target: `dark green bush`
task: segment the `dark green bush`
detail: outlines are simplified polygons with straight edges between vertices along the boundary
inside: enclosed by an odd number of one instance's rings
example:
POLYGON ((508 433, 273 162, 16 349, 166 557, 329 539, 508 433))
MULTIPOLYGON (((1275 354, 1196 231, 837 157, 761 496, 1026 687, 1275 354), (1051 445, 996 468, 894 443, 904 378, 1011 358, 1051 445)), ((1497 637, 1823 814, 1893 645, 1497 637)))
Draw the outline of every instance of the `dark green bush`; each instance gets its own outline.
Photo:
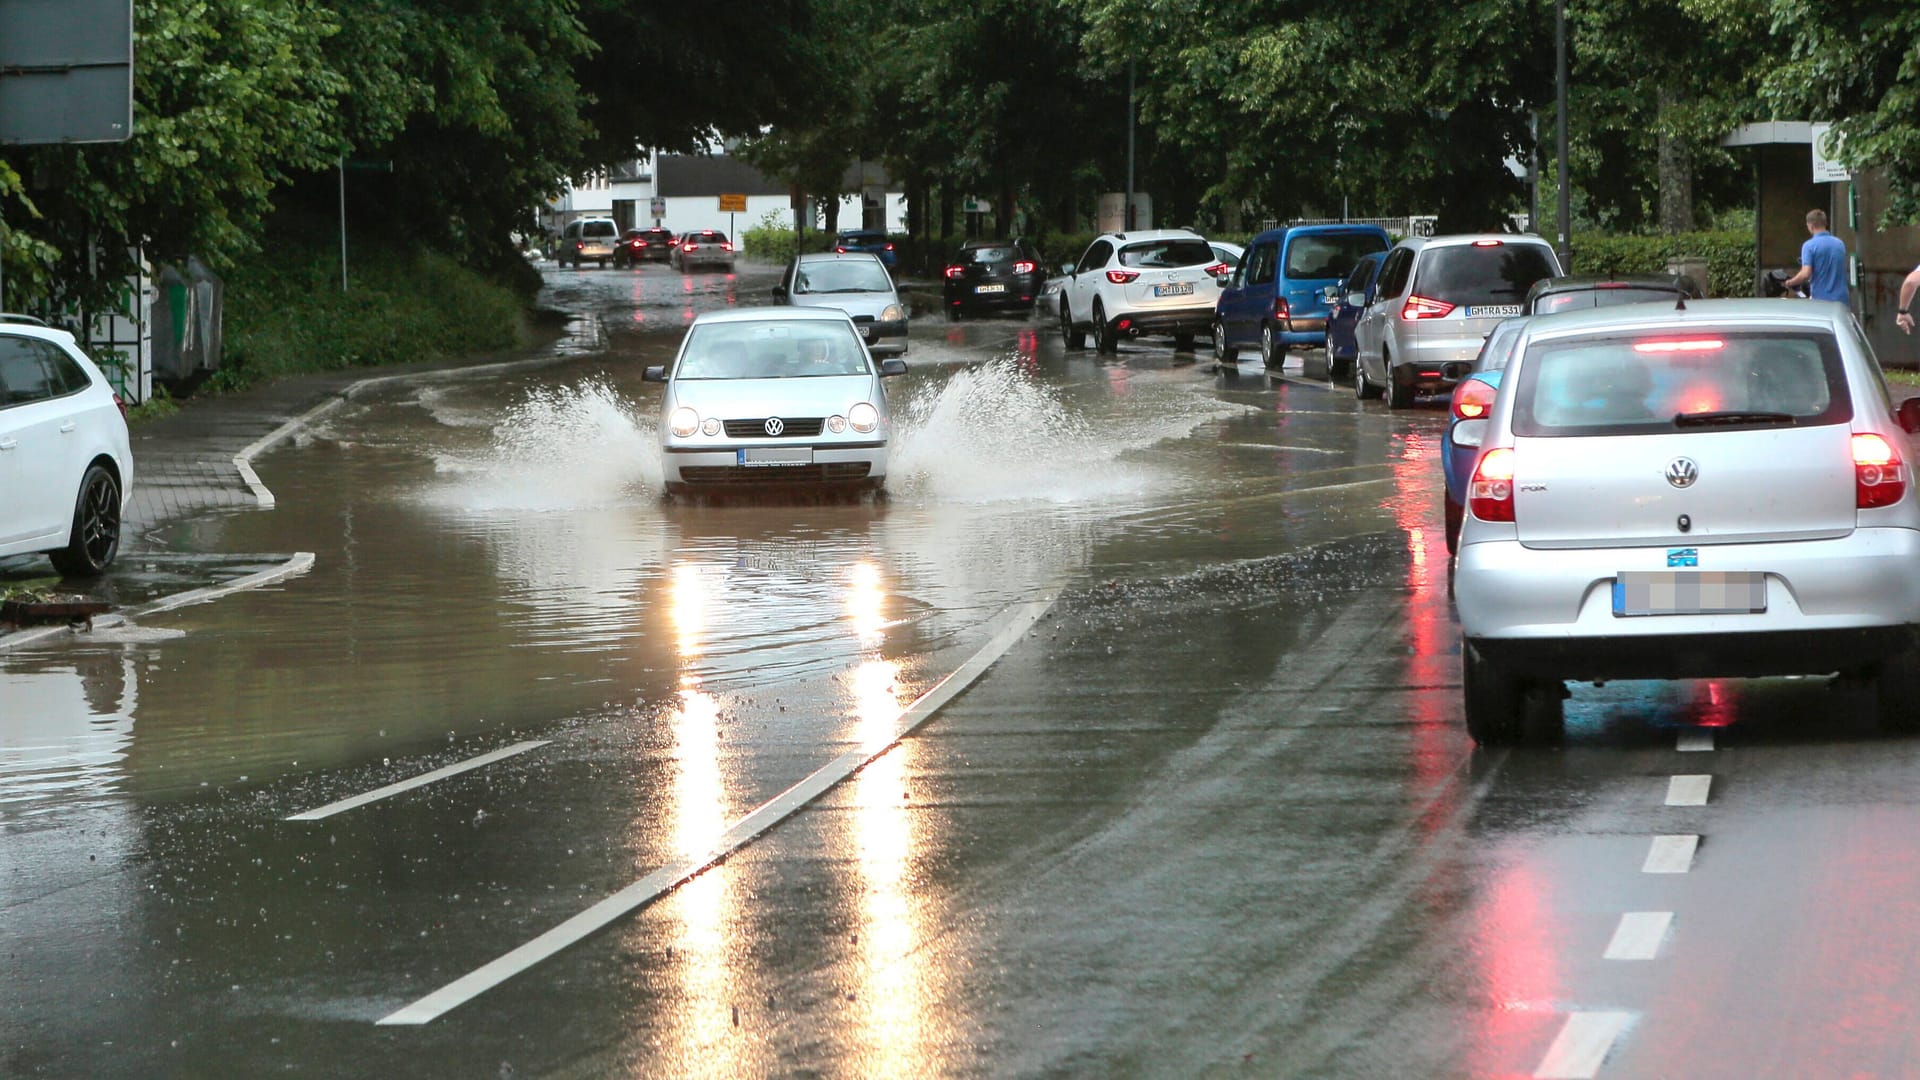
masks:
POLYGON ((1750 232, 1696 232, 1673 235, 1613 235, 1598 233, 1578 233, 1572 236, 1574 271, 1580 274, 1605 274, 1664 273, 1670 259, 1689 257, 1707 259, 1709 268, 1708 292, 1715 297, 1749 297, 1756 292, 1755 238, 1750 232))

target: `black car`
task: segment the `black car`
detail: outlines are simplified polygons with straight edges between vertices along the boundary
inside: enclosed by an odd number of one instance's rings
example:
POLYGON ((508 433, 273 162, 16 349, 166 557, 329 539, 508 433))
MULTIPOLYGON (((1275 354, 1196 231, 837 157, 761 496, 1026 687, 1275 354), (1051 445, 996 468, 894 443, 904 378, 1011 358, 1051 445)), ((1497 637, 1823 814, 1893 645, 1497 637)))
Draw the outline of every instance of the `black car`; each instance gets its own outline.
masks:
POLYGON ((971 241, 959 250, 943 271, 944 306, 950 320, 956 321, 964 315, 993 310, 1026 312, 1031 310, 1040 291, 1043 278, 1038 254, 1025 240, 971 241))
POLYGON ((1546 278, 1535 283, 1527 293, 1523 309, 1528 315, 1542 315, 1635 303, 1702 298, 1702 292, 1689 277, 1644 274, 1603 276, 1581 275, 1546 278))
POLYGON ((674 234, 664 227, 629 229, 625 231, 614 253, 614 266, 630 266, 649 261, 667 262, 674 234))

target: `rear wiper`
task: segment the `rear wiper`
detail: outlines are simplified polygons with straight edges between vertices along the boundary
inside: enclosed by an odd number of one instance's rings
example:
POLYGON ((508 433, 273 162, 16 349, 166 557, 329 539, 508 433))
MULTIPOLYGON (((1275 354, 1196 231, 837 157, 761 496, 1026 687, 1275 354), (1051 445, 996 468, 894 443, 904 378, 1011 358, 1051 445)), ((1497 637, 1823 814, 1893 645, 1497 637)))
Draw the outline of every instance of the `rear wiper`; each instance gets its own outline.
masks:
POLYGON ((1675 414, 1672 422, 1678 427, 1703 426, 1725 426, 1749 424, 1793 424, 1797 418, 1792 414, 1779 412, 1730 410, 1675 414))

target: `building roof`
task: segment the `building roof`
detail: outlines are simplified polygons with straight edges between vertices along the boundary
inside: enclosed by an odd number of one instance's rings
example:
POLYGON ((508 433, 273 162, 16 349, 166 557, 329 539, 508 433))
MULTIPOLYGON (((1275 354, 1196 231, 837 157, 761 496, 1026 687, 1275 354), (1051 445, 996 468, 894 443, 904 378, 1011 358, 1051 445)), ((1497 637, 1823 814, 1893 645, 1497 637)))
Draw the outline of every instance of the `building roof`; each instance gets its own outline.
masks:
POLYGON ((712 196, 727 194, 786 196, 790 190, 789 185, 765 174, 744 160, 730 155, 660 155, 655 163, 659 194, 663 197, 712 196))

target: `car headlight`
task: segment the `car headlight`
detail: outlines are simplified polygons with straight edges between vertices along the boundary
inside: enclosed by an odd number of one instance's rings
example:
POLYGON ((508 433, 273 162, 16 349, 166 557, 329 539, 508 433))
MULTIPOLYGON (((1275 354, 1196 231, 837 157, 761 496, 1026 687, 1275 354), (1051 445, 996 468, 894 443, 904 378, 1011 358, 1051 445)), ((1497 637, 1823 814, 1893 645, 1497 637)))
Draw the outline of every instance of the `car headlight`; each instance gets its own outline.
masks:
POLYGON ((710 437, 720 434, 722 427, 722 422, 717 418, 707 418, 703 423, 701 429, 704 434, 710 437))
POLYGON ((848 412, 847 419, 855 431, 863 433, 871 433, 877 429, 879 422, 879 411, 870 403, 862 402, 854 405, 848 412))
POLYGON ((692 436, 699 427, 700 419, 697 413, 692 408, 683 406, 674 410, 669 419, 669 428, 673 435, 684 438, 692 436))
POLYGON ((842 416, 836 415, 827 419, 826 426, 829 431, 836 434, 844 432, 847 426, 847 419, 842 416))
POLYGON ((890 304, 881 312, 879 319, 883 322, 897 322, 906 320, 906 314, 899 304, 890 304))

